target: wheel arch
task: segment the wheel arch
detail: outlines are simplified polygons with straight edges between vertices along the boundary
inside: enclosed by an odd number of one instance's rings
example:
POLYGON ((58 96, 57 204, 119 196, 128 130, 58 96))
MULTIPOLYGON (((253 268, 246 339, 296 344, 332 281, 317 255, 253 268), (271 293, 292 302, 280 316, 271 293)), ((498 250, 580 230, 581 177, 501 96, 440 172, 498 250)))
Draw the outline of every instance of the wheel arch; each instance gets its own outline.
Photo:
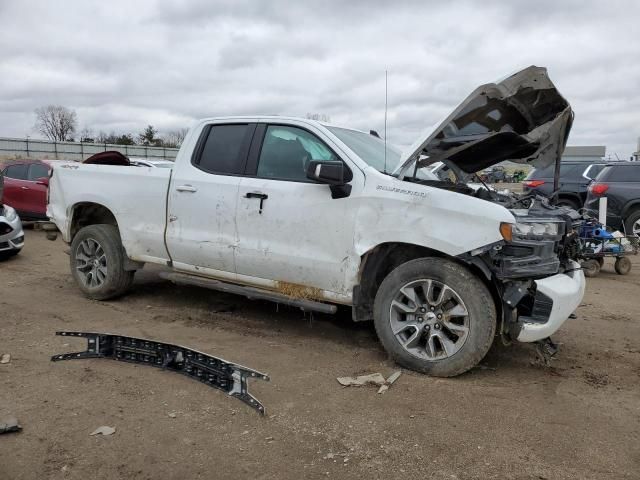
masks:
POLYGON ((101 204, 93 202, 80 202, 72 206, 69 225, 69 242, 71 242, 79 230, 86 226, 97 224, 107 224, 112 225, 118 228, 116 217, 110 209, 101 204))
POLYGON ((492 280, 491 273, 484 265, 478 262, 461 257, 452 256, 440 251, 419 245, 400 242, 387 242, 375 246, 362 255, 358 276, 358 284, 354 287, 353 298, 353 310, 352 316, 354 321, 368 321, 373 320, 373 306, 376 294, 384 278, 394 269, 400 265, 414 259, 428 257, 444 258, 465 266, 485 284, 491 293, 497 310, 500 311, 501 304, 498 289, 492 280))
MULTIPOLYGON (((119 226, 113 212, 108 208, 101 204, 93 202, 79 202, 73 206, 70 217, 69 230, 69 244, 71 244, 77 233, 84 227, 92 225, 103 224, 115 226, 120 236, 119 226)), ((123 244, 122 246, 125 256, 124 269, 128 271, 134 271, 143 268, 144 263, 130 259, 123 244)))

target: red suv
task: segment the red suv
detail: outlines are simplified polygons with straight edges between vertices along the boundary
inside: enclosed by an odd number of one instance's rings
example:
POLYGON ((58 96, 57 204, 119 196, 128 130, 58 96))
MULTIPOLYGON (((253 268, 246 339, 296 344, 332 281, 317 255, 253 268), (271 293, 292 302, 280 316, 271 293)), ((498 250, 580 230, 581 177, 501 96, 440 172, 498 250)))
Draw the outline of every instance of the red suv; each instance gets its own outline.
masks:
POLYGON ((18 213, 22 220, 40 220, 47 219, 46 214, 47 192, 50 171, 52 167, 51 162, 44 160, 14 160, 2 165, 2 173, 4 177, 4 192, 0 202, 13 207, 18 213))

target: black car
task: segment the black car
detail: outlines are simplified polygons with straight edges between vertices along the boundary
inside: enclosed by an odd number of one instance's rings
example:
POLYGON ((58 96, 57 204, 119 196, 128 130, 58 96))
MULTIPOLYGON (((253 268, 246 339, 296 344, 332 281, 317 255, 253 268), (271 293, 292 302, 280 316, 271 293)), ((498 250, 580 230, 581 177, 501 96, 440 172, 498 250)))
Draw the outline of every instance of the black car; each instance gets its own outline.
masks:
POLYGON ((616 229, 625 231, 628 236, 634 234, 640 237, 640 162, 622 162, 615 164, 609 164, 599 173, 594 182, 590 184, 586 201, 584 206, 592 215, 597 216, 600 198, 607 196, 607 225, 616 229))
MULTIPOLYGON (((562 161, 560 168, 559 188, 556 205, 568 206, 577 210, 583 207, 587 194, 588 185, 603 169, 608 164, 604 163, 590 163, 575 161, 562 161)), ((524 193, 537 192, 545 196, 550 197, 553 192, 555 164, 545 168, 532 170, 523 182, 523 189, 524 193)))

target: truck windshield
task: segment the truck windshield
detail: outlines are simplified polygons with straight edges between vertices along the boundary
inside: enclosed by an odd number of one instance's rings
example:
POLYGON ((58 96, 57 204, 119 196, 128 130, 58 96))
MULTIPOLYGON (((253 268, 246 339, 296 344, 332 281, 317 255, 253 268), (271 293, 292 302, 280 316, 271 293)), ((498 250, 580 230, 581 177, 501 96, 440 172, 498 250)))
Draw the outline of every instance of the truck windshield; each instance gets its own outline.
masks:
POLYGON ((327 128, 334 134, 364 161, 369 165, 379 171, 384 173, 393 171, 400 161, 401 153, 398 149, 388 144, 386 146, 386 169, 385 166, 385 146, 384 141, 377 137, 359 131, 343 128, 328 126, 327 128))

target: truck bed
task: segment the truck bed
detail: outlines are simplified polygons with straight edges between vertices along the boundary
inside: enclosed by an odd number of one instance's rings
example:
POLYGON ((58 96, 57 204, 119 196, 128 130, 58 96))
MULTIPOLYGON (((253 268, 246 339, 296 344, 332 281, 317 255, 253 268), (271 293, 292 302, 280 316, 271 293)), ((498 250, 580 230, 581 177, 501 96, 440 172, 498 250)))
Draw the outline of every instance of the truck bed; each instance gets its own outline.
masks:
POLYGON ((130 259, 144 262, 165 263, 169 257, 164 242, 164 231, 166 219, 166 197, 171 174, 171 169, 126 166, 70 164, 54 168, 49 187, 50 196, 47 208, 47 214, 60 230, 65 241, 71 241, 71 225, 74 208, 80 204, 94 203, 105 206, 118 221, 122 242, 130 259))

